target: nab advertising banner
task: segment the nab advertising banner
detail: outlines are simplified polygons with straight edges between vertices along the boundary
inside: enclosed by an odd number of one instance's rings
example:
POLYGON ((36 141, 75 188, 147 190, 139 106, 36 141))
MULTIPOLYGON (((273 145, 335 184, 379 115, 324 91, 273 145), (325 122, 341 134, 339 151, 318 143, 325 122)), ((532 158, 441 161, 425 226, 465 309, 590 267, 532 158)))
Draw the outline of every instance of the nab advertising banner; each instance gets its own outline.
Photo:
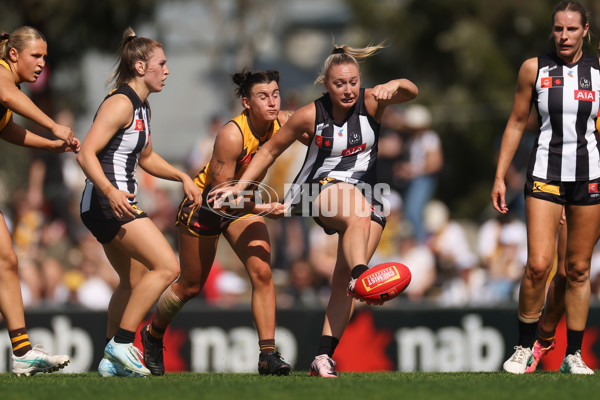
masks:
MULTIPOLYGON (((413 308, 408 309, 367 307, 359 308, 353 317, 334 355, 339 371, 497 371, 512 353, 517 340, 516 307, 479 309, 413 308)), ((258 352, 258 340, 250 309, 223 310, 200 308, 194 310, 190 308, 179 313, 166 333, 164 358, 167 372, 189 371, 198 372, 257 372, 258 352)), ((33 344, 42 344, 47 351, 57 354, 69 354, 72 363, 62 371, 69 373, 95 371, 102 357, 105 343, 106 313, 86 311, 31 313, 26 315, 30 338, 33 344)), ((277 314, 276 342, 278 351, 298 371, 307 371, 318 347, 325 310, 280 310, 277 314)), ((591 308, 582 349, 583 358, 590 368, 599 369, 600 345, 600 308, 591 308)), ((557 330, 557 347, 542 360, 540 369, 558 370, 566 348, 566 330, 563 318, 557 330)), ((11 349, 6 326, 0 323, 0 372, 9 371, 11 349)), ((138 332, 135 344, 141 349, 138 332)))

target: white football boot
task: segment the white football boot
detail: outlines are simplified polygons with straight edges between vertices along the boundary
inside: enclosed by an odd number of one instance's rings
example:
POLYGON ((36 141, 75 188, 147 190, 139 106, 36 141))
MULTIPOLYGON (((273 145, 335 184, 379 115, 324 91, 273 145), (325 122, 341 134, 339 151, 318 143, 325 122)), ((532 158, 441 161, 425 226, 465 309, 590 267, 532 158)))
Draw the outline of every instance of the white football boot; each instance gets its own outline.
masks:
POLYGON ((327 354, 323 354, 315 357, 314 361, 312 362, 310 367, 309 376, 323 377, 328 378, 338 378, 338 374, 335 370, 335 366, 336 364, 334 360, 330 358, 327 354))
POLYGON ((106 345, 104 353, 106 358, 114 364, 120 364, 120 366, 126 370, 143 377, 148 376, 152 373, 145 367, 142 361, 143 356, 141 351, 131 343, 115 343, 114 338, 106 345))
POLYGON ((560 369, 561 373, 578 374, 589 375, 593 375, 594 371, 588 367, 584 362, 581 355, 581 351, 579 349, 575 354, 567 355, 564 359, 560 369))
POLYGON ((19 357, 12 355, 12 372, 18 376, 30 376, 39 372, 46 373, 55 372, 69 364, 70 360, 67 355, 51 355, 47 352, 43 350, 41 345, 36 345, 24 355, 19 357))
POLYGON ((525 374, 528 364, 528 362, 533 353, 531 348, 525 348, 521 346, 514 346, 515 351, 511 357, 503 364, 503 369, 507 372, 514 374, 525 374))

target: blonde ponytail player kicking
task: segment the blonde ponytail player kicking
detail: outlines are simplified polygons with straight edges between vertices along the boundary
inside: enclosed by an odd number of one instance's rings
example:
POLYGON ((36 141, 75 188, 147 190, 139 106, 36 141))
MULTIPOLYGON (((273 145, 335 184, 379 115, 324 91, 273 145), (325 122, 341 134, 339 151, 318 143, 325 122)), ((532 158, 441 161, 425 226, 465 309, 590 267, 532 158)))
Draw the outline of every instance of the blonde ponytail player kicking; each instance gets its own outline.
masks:
POLYGON ((316 200, 310 201, 312 209, 310 214, 326 233, 339 235, 336 263, 333 270, 332 288, 317 354, 310 367, 310 376, 337 378, 333 355, 353 312, 356 279, 368 269, 367 265, 378 244, 386 222, 381 206, 372 188, 376 183, 375 171, 381 116, 388 105, 410 101, 417 96, 418 88, 407 79, 395 79, 371 88, 362 88, 358 62, 367 58, 384 46, 380 45, 356 49, 346 45, 336 46, 325 61, 322 72, 315 82, 324 84, 326 92, 322 97, 296 111, 273 139, 260 148, 240 180, 233 186, 213 191, 217 206, 224 199, 234 198, 247 188, 248 182, 262 175, 281 153, 297 140, 303 140, 307 134, 310 140, 305 161, 290 191, 286 196, 286 206, 303 205, 312 188, 316 193, 316 200))

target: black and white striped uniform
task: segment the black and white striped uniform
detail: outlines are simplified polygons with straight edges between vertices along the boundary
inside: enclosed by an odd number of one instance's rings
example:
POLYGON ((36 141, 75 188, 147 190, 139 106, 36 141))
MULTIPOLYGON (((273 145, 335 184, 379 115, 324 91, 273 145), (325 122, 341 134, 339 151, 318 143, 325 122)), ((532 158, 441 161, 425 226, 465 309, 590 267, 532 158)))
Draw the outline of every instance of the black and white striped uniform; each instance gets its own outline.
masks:
MULTIPOLYGON (((103 171, 108 180, 118 189, 133 194, 137 194, 138 183, 135 177, 136 169, 140 154, 147 146, 150 140, 150 111, 147 102, 142 102, 132 88, 128 85, 124 85, 114 90, 103 100, 105 101, 112 96, 119 94, 127 96, 133 105, 133 120, 127 128, 119 129, 104 148, 97 154, 103 171)), ((86 184, 80 205, 80 214, 99 207, 104 217, 111 219, 115 218, 114 214, 106 197, 100 190, 96 189, 90 180, 86 178, 86 184)), ((129 199, 130 204, 135 204, 135 199, 129 199)))
POLYGON ((286 194, 285 204, 297 203, 304 184, 313 182, 328 178, 355 184, 364 184, 372 185, 376 183, 376 169, 377 149, 380 126, 367 112, 364 101, 365 90, 361 88, 357 101, 345 120, 338 122, 333 121, 330 96, 326 94, 315 101, 316 113, 314 138, 308 148, 304 163, 291 188, 286 194))
POLYGON ((577 63, 567 65, 554 53, 538 57, 538 73, 532 100, 538 111, 539 132, 529 162, 528 174, 539 178, 564 182, 589 181, 600 177, 600 156, 598 136, 596 124, 600 101, 600 75, 598 58, 585 53, 577 63))

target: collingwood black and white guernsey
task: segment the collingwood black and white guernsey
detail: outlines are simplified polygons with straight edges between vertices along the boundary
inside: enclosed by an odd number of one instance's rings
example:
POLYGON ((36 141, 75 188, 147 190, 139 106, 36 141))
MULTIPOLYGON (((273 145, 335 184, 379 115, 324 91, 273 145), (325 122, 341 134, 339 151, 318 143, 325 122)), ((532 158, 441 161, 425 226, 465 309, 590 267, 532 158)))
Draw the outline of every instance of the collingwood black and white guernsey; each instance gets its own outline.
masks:
POLYGON ((538 111, 539 132, 529 162, 528 174, 539 178, 567 182, 592 180, 600 177, 600 147, 595 124, 599 109, 600 79, 598 58, 585 53, 577 63, 567 65, 554 53, 538 57, 538 73, 532 100, 538 111))
MULTIPOLYGON (((143 103, 133 89, 128 85, 124 85, 108 93, 104 101, 113 96, 119 94, 126 95, 133 105, 133 119, 130 125, 126 128, 118 130, 105 147, 97 154, 103 171, 108 180, 118 189, 133 194, 137 194, 138 185, 135 175, 137 164, 141 153, 148 145, 150 138, 150 112, 147 102, 143 103)), ((86 184, 80 205, 80 213, 83 213, 99 205, 105 217, 110 218, 115 218, 106 197, 100 190, 96 189, 90 180, 86 178, 86 184)), ((129 199, 130 203, 135 204, 135 199, 129 199)))
POLYGON ((330 178, 354 184, 365 183, 371 185, 376 184, 376 164, 380 124, 373 119, 367 112, 364 101, 365 88, 361 88, 358 99, 345 120, 337 123, 332 118, 332 106, 329 93, 314 101, 316 110, 315 133, 312 141, 308 148, 304 163, 291 188, 286 194, 285 204, 297 204, 304 184, 313 182, 326 178, 330 178))

